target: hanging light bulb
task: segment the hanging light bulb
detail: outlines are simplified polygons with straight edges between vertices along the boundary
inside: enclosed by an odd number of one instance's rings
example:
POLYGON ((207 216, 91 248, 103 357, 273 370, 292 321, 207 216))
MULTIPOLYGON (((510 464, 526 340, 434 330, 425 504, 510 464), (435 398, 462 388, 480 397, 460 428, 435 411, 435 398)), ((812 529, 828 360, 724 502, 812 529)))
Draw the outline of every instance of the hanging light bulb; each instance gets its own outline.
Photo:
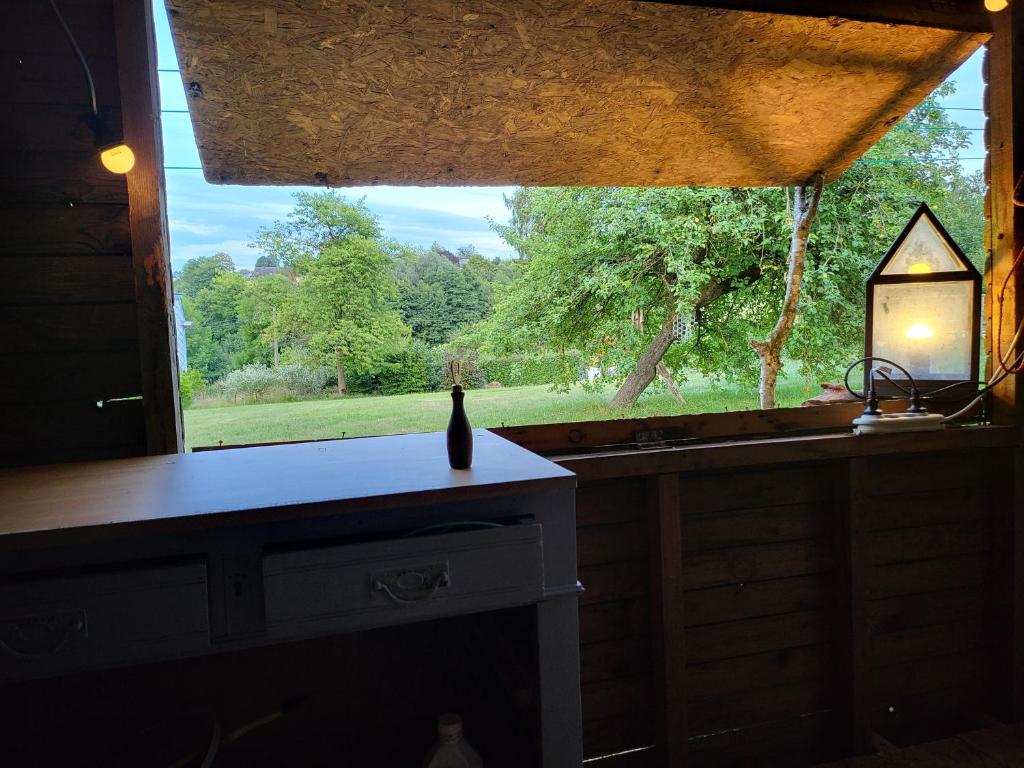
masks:
POLYGON ((135 157, 133 152, 127 144, 122 142, 100 149, 100 159, 103 165, 108 171, 118 174, 125 174, 133 169, 135 162, 135 157))
POLYGON ((984 3, 987 10, 991 12, 999 12, 1005 10, 1008 6, 1010 0, 984 0, 984 3))

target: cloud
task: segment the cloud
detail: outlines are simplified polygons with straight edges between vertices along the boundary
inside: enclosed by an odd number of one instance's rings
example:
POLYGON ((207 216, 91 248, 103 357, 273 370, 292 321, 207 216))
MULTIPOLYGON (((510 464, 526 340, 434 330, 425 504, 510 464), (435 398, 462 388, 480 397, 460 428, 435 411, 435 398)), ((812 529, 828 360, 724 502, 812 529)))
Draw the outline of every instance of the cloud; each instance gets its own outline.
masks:
POLYGON ((207 224, 186 219, 173 218, 169 220, 169 228, 172 234, 179 231, 201 236, 208 236, 220 231, 223 227, 217 224, 207 224))

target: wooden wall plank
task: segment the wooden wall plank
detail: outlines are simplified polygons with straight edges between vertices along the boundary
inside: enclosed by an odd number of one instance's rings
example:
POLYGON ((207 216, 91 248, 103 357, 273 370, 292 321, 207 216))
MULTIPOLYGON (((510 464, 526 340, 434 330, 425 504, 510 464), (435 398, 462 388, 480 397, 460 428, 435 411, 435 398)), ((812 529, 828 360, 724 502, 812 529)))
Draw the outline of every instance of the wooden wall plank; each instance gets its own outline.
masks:
POLYGON ((0 254, 66 254, 131 253, 131 232, 126 207, 118 205, 7 204, 0 208, 0 232, 4 233, 0 241, 0 254))
POLYGON ((0 267, 5 277, 0 283, 0 306, 79 303, 134 302, 134 279, 130 254, 63 255, 32 254, 0 256, 0 267))
MULTIPOLYGON (((0 51, 0 82, 4 82, 7 86, 0 95, 0 104, 62 104, 81 112, 88 102, 88 96, 81 70, 74 56, 56 55, 53 46, 45 52, 0 51)), ((116 108, 119 104, 119 93, 115 58, 108 56, 91 56, 89 60, 97 93, 97 104, 101 109, 116 108)))
POLYGON ((580 634, 585 642, 599 642, 611 640, 632 638, 637 636, 650 638, 650 601, 645 597, 606 603, 582 605, 580 609, 580 634))
POLYGON ((767 722, 775 723, 778 728, 790 726, 802 716, 814 712, 819 712, 833 707, 835 690, 830 680, 823 676, 808 675, 803 679, 790 684, 783 683, 766 687, 750 687, 740 696, 725 696, 698 698, 690 701, 690 730, 693 738, 733 730, 739 730, 767 722))
POLYGON ((823 610, 812 610, 691 627, 686 630, 687 656, 689 663, 697 664, 766 652, 781 651, 792 647, 821 645, 831 640, 833 628, 830 616, 823 610))
POLYGON ((877 634, 872 638, 869 658, 874 666, 883 666, 901 664, 928 657, 955 655, 983 647, 990 641, 989 630, 984 621, 967 620, 914 628, 895 632, 877 634))
MULTIPOLYGON (((47 2, 27 2, 15 13, 5 18, 5 33, 0 39, 0 53, 36 53, 63 56, 74 62, 74 55, 47 2)), ((77 42, 89 61, 94 57, 109 57, 115 46, 112 5, 108 2, 66 3, 60 5, 62 15, 75 36, 77 42)), ((88 104, 87 95, 82 104, 88 104)))
POLYGON ((821 501, 829 497, 830 491, 827 475, 810 466, 733 471, 685 476, 682 482, 682 492, 688 516, 692 515, 821 501))
POLYGON ((811 539, 800 541, 742 547, 691 554, 683 563, 683 581, 688 590, 733 584, 746 584, 751 582, 827 572, 835 565, 834 556, 830 545, 825 540, 811 539))
POLYGON ((757 582, 731 584, 721 587, 688 591, 686 595, 687 612, 686 617, 688 626, 700 625, 758 617, 792 613, 798 611, 820 608, 833 598, 832 584, 818 575, 757 582))
POLYGON ((984 483, 987 476, 987 467, 992 453, 982 451, 971 453, 959 451, 947 451, 942 453, 926 453, 922 455, 898 455, 882 456, 871 459, 868 466, 871 482, 867 492, 872 496, 913 493, 922 490, 922 473, 927 473, 927 486, 929 490, 939 490, 975 488, 984 483))
POLYGON ((132 251, 135 267, 139 347, 148 453, 152 454, 175 453, 183 450, 183 426, 178 386, 178 365, 175 332, 159 109, 155 36, 152 4, 135 0, 114 0, 114 15, 125 140, 131 145, 136 157, 136 167, 127 174, 132 251))
POLYGON ((10 353, 4 355, 4 368, 7 373, 0 380, 0 401, 25 404, 74 401, 88 403, 106 399, 138 396, 141 392, 141 382, 138 370, 137 355, 133 349, 112 352, 93 352, 70 351, 38 354, 10 353))
POLYGON ((875 531, 910 528, 927 525, 970 521, 987 522, 990 512, 988 501, 975 484, 961 488, 917 491, 888 496, 874 497, 865 511, 866 518, 865 525, 867 531, 875 531))
POLYGON ((585 527, 578 530, 577 539, 577 554, 579 562, 588 566, 627 561, 636 561, 642 564, 646 562, 648 551, 647 527, 642 521, 627 522, 627 523, 585 527))
POLYGON ((95 460, 139 455, 144 439, 140 417, 141 401, 132 400, 110 404, 101 409, 92 402, 0 405, 0 415, 6 427, 0 432, 0 464, 7 466, 48 463, 54 461, 95 460))
POLYGON ((129 352, 137 349, 137 329, 134 303, 105 303, 49 306, 0 306, 0 327, 18 330, 7 337, 7 351, 30 355, 44 349, 47 354, 62 352, 129 352))
POLYGON ((879 566, 870 569, 868 579, 869 598, 891 597, 982 585, 986 583, 989 573, 989 558, 985 555, 974 554, 934 560, 879 566))
POLYGON ((982 585, 920 594, 912 594, 873 600, 868 603, 868 618, 874 633, 899 632, 909 629, 930 626, 947 622, 968 621, 983 624, 988 598, 987 590, 982 585))
POLYGON ((926 526, 910 529, 873 532, 865 536, 871 565, 880 565, 986 552, 991 548, 992 534, 990 525, 976 522, 926 526))
POLYGON ((819 503, 776 506, 697 516, 689 516, 684 519, 684 551, 691 552, 747 546, 774 541, 789 541, 825 537, 828 531, 830 521, 819 503))

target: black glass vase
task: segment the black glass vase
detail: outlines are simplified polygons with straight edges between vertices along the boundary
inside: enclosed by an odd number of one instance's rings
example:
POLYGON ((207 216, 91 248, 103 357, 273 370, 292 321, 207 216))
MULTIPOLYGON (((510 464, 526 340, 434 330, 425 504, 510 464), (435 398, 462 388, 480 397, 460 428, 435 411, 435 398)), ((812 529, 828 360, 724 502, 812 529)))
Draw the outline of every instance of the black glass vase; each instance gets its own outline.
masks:
POLYGON ((447 448, 450 466, 454 469, 468 469, 472 462, 473 440, 471 428, 464 407, 464 398, 465 394, 462 387, 456 384, 452 389, 452 412, 447 429, 447 448))

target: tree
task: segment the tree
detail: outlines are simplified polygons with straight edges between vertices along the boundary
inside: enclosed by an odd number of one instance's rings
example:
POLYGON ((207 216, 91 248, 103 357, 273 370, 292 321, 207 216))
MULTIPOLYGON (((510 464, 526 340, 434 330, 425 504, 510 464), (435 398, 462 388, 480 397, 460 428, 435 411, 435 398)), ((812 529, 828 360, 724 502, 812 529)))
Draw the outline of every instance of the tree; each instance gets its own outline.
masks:
POLYGON ((761 369, 759 392, 759 402, 762 409, 774 408, 776 404, 776 382, 782 366, 782 351, 790 336, 795 322, 802 288, 808 239, 816 214, 823 187, 823 177, 819 174, 813 185, 794 187, 793 206, 793 230, 790 247, 788 269, 785 284, 785 293, 778 321, 765 341, 751 340, 751 344, 760 359, 761 369))
POLYGON ((280 256, 273 254, 263 254, 256 259, 255 266, 256 268, 279 267, 281 266, 281 261, 280 256))
MULTIPOLYGON (((444 255, 447 251, 436 245, 429 250, 407 253, 396 264, 396 272, 399 279, 400 305, 404 321, 411 327, 413 337, 435 346, 445 343, 459 330, 484 318, 491 310, 491 290, 475 270, 457 267, 444 255)), ((471 258, 480 259, 484 258, 477 255, 471 258)))
POLYGON ((175 289, 185 295, 193 298, 202 290, 210 286, 217 275, 227 272, 235 272, 235 266, 230 255, 219 251, 211 256, 198 257, 188 260, 185 264, 175 281, 175 289))
POLYGON ((780 189, 524 189, 507 199, 512 223, 494 228, 523 258, 523 275, 497 303, 494 316, 474 335, 485 351, 497 354, 580 349, 592 364, 613 372, 621 386, 611 402, 616 409, 630 407, 658 374, 661 364, 676 376, 693 369, 719 378, 753 384, 760 378, 759 358, 751 352, 750 339, 769 339, 781 316, 787 318, 778 336, 778 362, 793 360, 805 376, 834 376, 840 364, 855 355, 863 340, 864 280, 921 199, 938 211, 960 208, 959 237, 978 244, 982 225, 979 186, 963 173, 954 157, 967 143, 966 134, 931 97, 822 194, 814 234, 804 254, 802 280, 788 279, 792 235, 786 195, 780 189), (676 318, 691 320, 697 331, 685 339, 675 339, 676 318), (793 315, 785 308, 800 291, 806 296, 793 315))
POLYGON ((268 304, 272 320, 265 328, 271 333, 288 333, 305 344, 307 352, 320 363, 336 369, 338 393, 346 395, 348 371, 370 372, 386 355, 408 342, 409 330, 402 321, 397 306, 398 293, 395 275, 396 263, 406 257, 406 250, 383 240, 376 219, 361 201, 350 203, 334 190, 316 193, 296 192, 296 206, 285 221, 259 231, 254 245, 296 271, 296 287, 288 290, 280 283, 273 284, 281 289, 268 304), (275 316, 275 302, 282 301, 275 316))
POLYGON ((380 363, 388 353, 400 347, 408 340, 409 330, 394 305, 398 296, 391 260, 378 241, 354 234, 326 244, 317 256, 304 264, 302 280, 287 307, 288 319, 296 329, 307 335, 309 348, 324 364, 333 364, 337 374, 338 394, 347 394, 347 371, 353 368, 366 371, 380 363))
POLYGON ((284 266, 295 268, 305 261, 317 258, 323 248, 330 244, 355 236, 380 241, 381 235, 377 220, 361 200, 351 203, 334 190, 314 193, 304 192, 295 193, 296 205, 285 222, 278 221, 271 227, 258 230, 255 241, 250 245, 284 266))
POLYGON ((296 289, 295 284, 285 275, 278 273, 247 280, 244 291, 239 300, 237 309, 241 334, 250 352, 249 359, 244 362, 269 362, 276 368, 280 363, 281 346, 285 336, 284 309, 296 289))

